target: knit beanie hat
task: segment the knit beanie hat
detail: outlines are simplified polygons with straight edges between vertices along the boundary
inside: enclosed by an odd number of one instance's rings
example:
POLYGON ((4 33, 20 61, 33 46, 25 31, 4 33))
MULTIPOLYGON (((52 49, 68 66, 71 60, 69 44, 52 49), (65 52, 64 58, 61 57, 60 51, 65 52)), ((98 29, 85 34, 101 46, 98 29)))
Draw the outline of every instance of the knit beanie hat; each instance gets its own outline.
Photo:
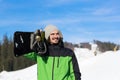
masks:
POLYGON ((55 30, 58 30, 59 33, 61 38, 63 38, 61 31, 59 30, 58 29, 56 26, 52 25, 47 25, 44 29, 45 33, 45 37, 47 41, 48 40, 48 36, 49 37, 51 32, 55 30))

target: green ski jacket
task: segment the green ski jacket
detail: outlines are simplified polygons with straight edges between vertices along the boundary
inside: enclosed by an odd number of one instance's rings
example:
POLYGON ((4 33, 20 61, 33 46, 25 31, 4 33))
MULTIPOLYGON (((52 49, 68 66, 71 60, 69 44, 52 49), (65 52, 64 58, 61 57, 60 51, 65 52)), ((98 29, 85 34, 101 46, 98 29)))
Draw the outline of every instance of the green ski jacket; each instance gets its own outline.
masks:
POLYGON ((37 64, 37 74, 38 80, 81 80, 81 73, 80 73, 78 64, 77 60, 73 51, 67 48, 58 46, 56 45, 52 45, 48 46, 48 52, 46 54, 42 55, 38 55, 34 52, 29 53, 24 55, 25 56, 28 58, 30 58, 34 60, 36 60, 37 64))

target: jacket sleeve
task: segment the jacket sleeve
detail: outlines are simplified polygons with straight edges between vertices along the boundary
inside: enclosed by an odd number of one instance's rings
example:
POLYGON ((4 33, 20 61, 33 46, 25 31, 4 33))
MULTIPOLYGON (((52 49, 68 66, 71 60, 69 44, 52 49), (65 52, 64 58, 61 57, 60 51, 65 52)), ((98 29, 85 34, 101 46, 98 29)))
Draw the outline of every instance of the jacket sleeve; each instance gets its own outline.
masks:
POLYGON ((24 54, 24 57, 37 61, 37 56, 35 52, 31 52, 27 54, 24 54))
MULTIPOLYGON (((70 71, 71 76, 73 76, 73 72, 74 74, 74 75, 75 80, 82 80, 81 79, 81 75, 78 62, 76 57, 73 51, 72 60, 72 69, 70 70, 71 72, 70 71)), ((74 77, 70 77, 72 78, 74 77)), ((71 79, 73 80, 74 80, 74 79, 71 79)))

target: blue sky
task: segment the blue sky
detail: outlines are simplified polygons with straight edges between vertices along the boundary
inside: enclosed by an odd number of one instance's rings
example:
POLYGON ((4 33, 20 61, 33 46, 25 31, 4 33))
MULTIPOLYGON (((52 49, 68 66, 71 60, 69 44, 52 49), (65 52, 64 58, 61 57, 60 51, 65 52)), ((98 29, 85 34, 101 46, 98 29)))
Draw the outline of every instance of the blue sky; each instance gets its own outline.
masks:
POLYGON ((0 40, 2 40, 4 34, 5 35, 12 36, 13 38, 13 33, 16 31, 34 31, 37 29, 44 28, 46 25, 51 24, 58 26, 58 27, 61 31, 62 32, 64 37, 64 41, 73 42, 73 43, 86 42, 92 42, 93 40, 108 41, 120 44, 120 35, 119 37, 120 31, 120 0, 0 0, 0 40))

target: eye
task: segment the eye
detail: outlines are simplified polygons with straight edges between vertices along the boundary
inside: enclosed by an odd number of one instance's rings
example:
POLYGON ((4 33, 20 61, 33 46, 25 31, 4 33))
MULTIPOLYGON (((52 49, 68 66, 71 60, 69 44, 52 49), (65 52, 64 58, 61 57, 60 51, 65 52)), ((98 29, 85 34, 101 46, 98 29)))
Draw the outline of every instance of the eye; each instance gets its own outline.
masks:
POLYGON ((54 33, 49 34, 52 35, 54 35, 54 33))
POLYGON ((59 33, 56 33, 56 35, 59 35, 59 33))

